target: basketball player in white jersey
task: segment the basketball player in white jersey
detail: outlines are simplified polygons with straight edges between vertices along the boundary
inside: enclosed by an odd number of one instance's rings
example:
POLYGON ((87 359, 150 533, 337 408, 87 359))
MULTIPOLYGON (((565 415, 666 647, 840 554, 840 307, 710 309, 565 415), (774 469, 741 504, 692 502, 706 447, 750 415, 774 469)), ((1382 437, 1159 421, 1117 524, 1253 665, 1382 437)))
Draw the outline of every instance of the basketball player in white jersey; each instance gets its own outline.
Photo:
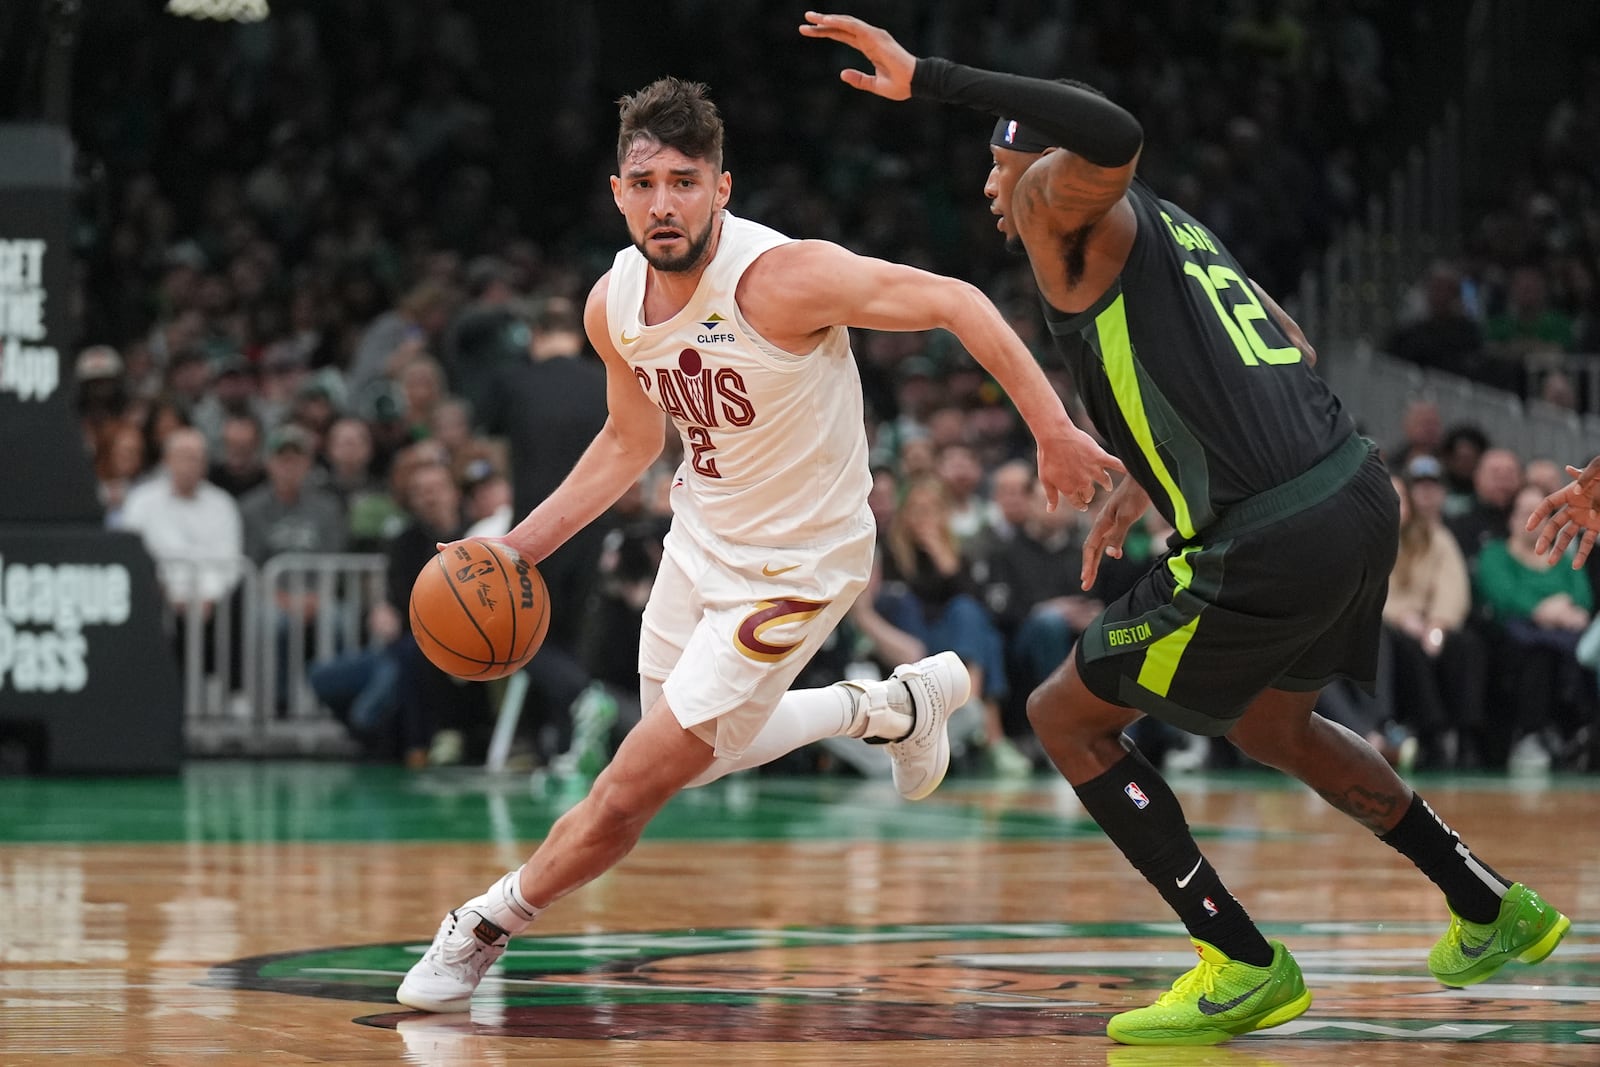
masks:
POLYGON ((408 1007, 435 1012, 464 1011, 486 970, 545 907, 603 873, 632 849, 647 822, 674 794, 834 735, 887 743, 896 787, 910 800, 932 793, 948 766, 947 716, 967 700, 971 682, 958 657, 947 652, 896 669, 886 682, 842 682, 820 690, 786 690, 867 583, 875 547, 862 396, 847 327, 902 331, 948 328, 1006 389, 1038 441, 1038 470, 1053 503, 1063 495, 1082 509, 1121 466, 1072 423, 1031 355, 987 298, 967 283, 860 256, 832 243, 794 240, 728 213, 732 177, 722 170, 722 123, 703 87, 668 77, 623 100, 613 194, 633 241, 594 288, 585 306, 585 329, 607 368, 609 420, 563 483, 503 540, 537 562, 606 510, 655 460, 663 448, 663 410, 682 436, 685 458, 672 487, 673 525, 642 624, 640 667, 643 715, 584 799, 559 819, 527 863, 446 916, 430 949, 405 978, 396 997, 408 1007))

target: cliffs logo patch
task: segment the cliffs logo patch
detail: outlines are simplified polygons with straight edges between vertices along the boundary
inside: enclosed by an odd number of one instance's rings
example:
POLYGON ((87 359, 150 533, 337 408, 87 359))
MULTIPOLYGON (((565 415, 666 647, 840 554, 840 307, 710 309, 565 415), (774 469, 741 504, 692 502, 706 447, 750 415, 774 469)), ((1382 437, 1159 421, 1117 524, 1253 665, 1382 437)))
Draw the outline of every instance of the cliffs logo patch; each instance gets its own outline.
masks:
POLYGON ((723 316, 713 311, 707 320, 702 320, 698 323, 703 327, 703 332, 696 335, 696 343, 705 345, 734 343, 738 338, 723 316))
MULTIPOLYGON (((499 968, 485 980, 473 1015, 434 1016, 406 1011, 393 1002, 394 990, 428 942, 361 945, 248 958, 215 967, 203 984, 238 990, 259 990, 374 1005, 357 1022, 435 1041, 435 1049, 485 1036, 540 1039, 793 1043, 958 1040, 1081 1036, 1102 1039, 1109 1015, 1156 998, 1184 968, 1183 929, 1174 923, 1032 923, 701 929, 514 937, 499 968)), ((1600 923, 1576 923, 1564 946, 1535 972, 1514 969, 1473 990, 1443 990, 1426 975, 1426 945, 1439 923, 1264 924, 1264 933, 1290 942, 1304 971, 1316 974, 1317 1003, 1310 1013, 1260 1036, 1281 1039, 1577 1044, 1600 1052, 1600 923)), ((1582 1051, 1555 1062, 1592 1062, 1582 1051)), ((722 1062, 746 1062, 732 1052, 722 1062)))
POLYGON ((1136 783, 1130 781, 1124 788, 1125 793, 1139 810, 1144 810, 1150 803, 1148 797, 1136 783))

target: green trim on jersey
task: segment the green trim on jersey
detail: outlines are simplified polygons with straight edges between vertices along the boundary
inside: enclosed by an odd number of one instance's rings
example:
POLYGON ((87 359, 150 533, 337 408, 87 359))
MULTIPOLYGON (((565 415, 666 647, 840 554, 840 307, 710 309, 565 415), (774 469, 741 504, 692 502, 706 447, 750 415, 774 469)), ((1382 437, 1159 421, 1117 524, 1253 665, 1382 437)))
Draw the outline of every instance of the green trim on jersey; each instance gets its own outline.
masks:
POLYGON ((1120 292, 1108 307, 1096 317, 1095 324, 1102 363, 1118 406, 1153 474, 1167 494, 1171 502, 1175 528, 1186 539, 1194 538, 1195 530, 1189 505, 1158 451, 1142 395, 1139 370, 1130 340, 1124 297, 1120 292))
MULTIPOLYGON (((1141 687, 1163 697, 1167 696, 1182 657, 1196 631, 1200 618, 1198 612, 1179 628, 1154 641, 1146 650, 1137 680, 1141 687)), ((1167 559, 1167 566, 1175 578, 1174 601, 1193 584, 1194 571, 1187 557, 1200 547, 1192 545, 1167 559)))

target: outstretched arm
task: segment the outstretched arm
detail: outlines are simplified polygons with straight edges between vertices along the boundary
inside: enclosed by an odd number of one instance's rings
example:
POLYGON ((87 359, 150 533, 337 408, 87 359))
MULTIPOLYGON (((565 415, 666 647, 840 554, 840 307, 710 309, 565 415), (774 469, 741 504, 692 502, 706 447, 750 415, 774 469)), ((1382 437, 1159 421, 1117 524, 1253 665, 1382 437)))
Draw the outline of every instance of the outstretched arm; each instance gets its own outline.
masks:
POLYGON ((585 306, 584 323, 591 343, 604 361, 607 377, 608 420, 561 484, 505 536, 504 541, 535 563, 545 558, 578 531, 599 516, 628 490, 661 452, 665 441, 665 421, 661 412, 642 391, 635 376, 610 339, 606 325, 605 306, 609 274, 596 283, 585 306))
POLYGON ((1053 508, 1060 493, 1081 510, 1093 499, 1096 484, 1112 488, 1111 471, 1122 471, 1121 464, 1073 424, 1034 357, 982 291, 963 281, 855 254, 829 242, 799 241, 777 247, 758 258, 740 282, 739 305, 752 326, 770 340, 808 338, 835 325, 886 331, 920 331, 937 328, 951 331, 1008 393, 1039 445, 1039 474, 1053 508))
POLYGON ((851 16, 807 12, 802 35, 839 41, 857 49, 874 67, 873 74, 848 69, 841 74, 842 80, 856 88, 895 100, 915 96, 968 106, 998 116, 1012 118, 1046 136, 1050 145, 1065 148, 1101 168, 1119 167, 1132 161, 1142 145, 1142 127, 1129 112, 1097 93, 1070 84, 973 68, 937 57, 916 58, 886 31, 851 16))
POLYGON ((1539 535, 1535 547, 1536 553, 1548 554, 1548 562, 1554 564, 1581 533, 1572 566, 1575 570, 1584 566, 1600 532, 1600 456, 1596 456, 1581 471, 1569 465, 1566 470, 1575 480, 1545 498, 1531 514, 1526 527, 1530 532, 1538 529, 1539 535))
POLYGON ((1096 92, 1075 85, 969 67, 937 57, 915 57, 884 30, 851 16, 807 12, 800 32, 806 36, 838 41, 857 49, 873 65, 873 74, 848 69, 840 73, 843 81, 860 90, 896 100, 918 97, 963 105, 1018 122, 1025 134, 1009 147, 1032 153, 1060 147, 1067 153, 1050 153, 1042 162, 1043 192, 1055 217, 1053 223, 1058 232, 1069 232, 1094 223, 1121 199, 1131 181, 1143 139, 1142 127, 1131 113, 1096 92))

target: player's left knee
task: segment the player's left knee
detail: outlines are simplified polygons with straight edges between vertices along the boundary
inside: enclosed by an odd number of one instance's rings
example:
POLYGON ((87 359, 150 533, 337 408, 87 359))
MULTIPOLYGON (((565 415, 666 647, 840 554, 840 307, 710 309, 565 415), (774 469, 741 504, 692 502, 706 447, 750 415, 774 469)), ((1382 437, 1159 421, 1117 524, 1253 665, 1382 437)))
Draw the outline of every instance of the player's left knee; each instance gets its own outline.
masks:
POLYGON ((1053 678, 1042 683, 1029 694, 1025 704, 1026 715, 1036 734, 1045 737, 1060 732, 1066 718, 1060 685, 1053 678))

